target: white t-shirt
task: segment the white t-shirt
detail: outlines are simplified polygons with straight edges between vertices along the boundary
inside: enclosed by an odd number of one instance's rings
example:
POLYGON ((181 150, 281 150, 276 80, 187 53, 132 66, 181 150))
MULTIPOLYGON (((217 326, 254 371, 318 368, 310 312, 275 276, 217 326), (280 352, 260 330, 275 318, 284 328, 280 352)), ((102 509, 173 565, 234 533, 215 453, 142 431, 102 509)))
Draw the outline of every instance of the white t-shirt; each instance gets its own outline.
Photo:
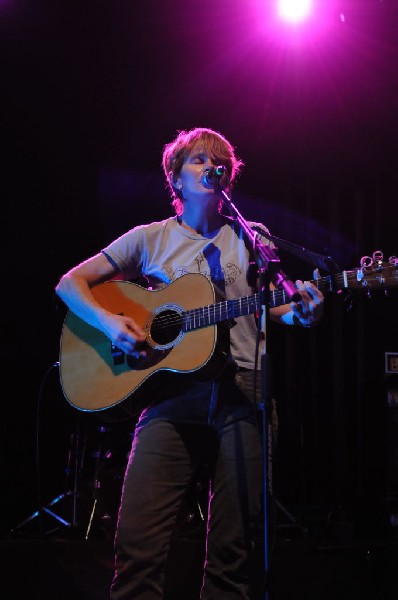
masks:
MULTIPOLYGON (((246 280, 250 259, 250 253, 242 231, 237 223, 226 217, 224 225, 212 235, 207 237, 190 231, 180 225, 176 217, 171 217, 163 221, 135 227, 121 236, 103 249, 104 254, 115 264, 127 280, 136 280, 145 276, 150 288, 157 289, 168 284, 187 273, 202 273, 212 281, 217 295, 222 299, 229 300, 251 295, 253 291, 246 280)), ((236 324, 230 329, 231 351, 232 357, 240 367, 255 369, 255 356, 257 327, 254 314, 237 317, 236 324)), ((251 222, 250 226, 267 232, 266 228, 261 224, 251 222)), ((265 244, 270 244, 263 236, 260 240, 265 244)))

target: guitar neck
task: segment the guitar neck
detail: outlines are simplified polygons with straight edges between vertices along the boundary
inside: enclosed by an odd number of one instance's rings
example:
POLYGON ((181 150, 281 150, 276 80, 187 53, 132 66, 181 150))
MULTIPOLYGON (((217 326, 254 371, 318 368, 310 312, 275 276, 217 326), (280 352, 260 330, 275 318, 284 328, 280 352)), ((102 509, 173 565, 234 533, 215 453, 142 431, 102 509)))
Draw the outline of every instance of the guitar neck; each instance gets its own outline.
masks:
MULTIPOLYGON (((340 273, 319 278, 310 282, 324 293, 340 291, 345 288, 362 289, 367 289, 368 293, 372 290, 382 289, 386 290, 390 287, 396 287, 398 283, 398 261, 394 260, 390 264, 380 263, 370 268, 361 268, 344 271, 340 273)), ((223 301, 218 303, 186 311, 183 316, 183 331, 189 331, 213 325, 245 315, 259 313, 261 306, 261 294, 258 292, 254 294, 236 299, 223 301)), ((271 290, 269 296, 269 307, 273 308, 290 302, 283 289, 271 290)))
MULTIPOLYGON (((253 314, 259 312, 262 304, 262 294, 259 292, 253 294, 235 299, 223 301, 210 305, 189 310, 184 313, 184 331, 190 331, 237 318, 241 316, 253 314)), ((332 276, 328 276, 312 281, 315 286, 323 292, 333 291, 336 286, 345 287, 345 275, 347 271, 338 275, 332 276)), ((269 302, 270 309, 290 302, 283 289, 270 291, 269 302)))

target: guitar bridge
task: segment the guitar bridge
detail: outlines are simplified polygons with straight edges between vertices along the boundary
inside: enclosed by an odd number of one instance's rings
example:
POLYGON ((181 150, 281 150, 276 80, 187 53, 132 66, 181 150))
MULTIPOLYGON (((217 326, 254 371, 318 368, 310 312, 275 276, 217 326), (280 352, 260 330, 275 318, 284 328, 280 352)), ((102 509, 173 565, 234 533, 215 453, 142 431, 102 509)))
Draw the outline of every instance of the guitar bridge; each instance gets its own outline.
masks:
POLYGON ((124 363, 125 359, 125 354, 120 348, 113 344, 111 344, 111 355, 113 359, 113 363, 115 367, 116 366, 124 363))
MULTIPOLYGON (((113 359, 113 362, 114 366, 120 365, 124 363, 125 361, 125 353, 118 347, 115 344, 111 343, 111 355, 113 359)), ((117 314, 123 316, 124 312, 120 312, 117 314)))

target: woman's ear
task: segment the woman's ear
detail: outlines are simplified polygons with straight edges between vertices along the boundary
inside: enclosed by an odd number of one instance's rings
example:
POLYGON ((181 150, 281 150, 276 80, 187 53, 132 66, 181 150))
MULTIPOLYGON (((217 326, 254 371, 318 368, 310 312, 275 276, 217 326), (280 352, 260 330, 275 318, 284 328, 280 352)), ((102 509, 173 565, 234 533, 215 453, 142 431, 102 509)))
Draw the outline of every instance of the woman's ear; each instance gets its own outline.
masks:
POLYGON ((182 185, 181 180, 179 176, 175 176, 173 172, 171 170, 170 173, 170 180, 174 189, 179 191, 182 189, 182 185))

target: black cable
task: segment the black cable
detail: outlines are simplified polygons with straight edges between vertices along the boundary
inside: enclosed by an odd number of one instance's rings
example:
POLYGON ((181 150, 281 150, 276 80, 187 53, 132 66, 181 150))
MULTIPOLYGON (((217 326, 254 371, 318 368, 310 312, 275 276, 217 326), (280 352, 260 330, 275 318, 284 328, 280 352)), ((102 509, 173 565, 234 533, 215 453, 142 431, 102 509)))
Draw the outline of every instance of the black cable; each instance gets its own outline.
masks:
POLYGON ((36 425, 35 458, 36 484, 37 502, 38 510, 37 515, 39 526, 39 539, 42 539, 43 535, 43 521, 42 500, 41 482, 40 463, 40 437, 41 433, 40 429, 41 421, 41 413, 43 393, 44 385, 50 372, 55 368, 59 368, 60 362, 55 362, 45 372, 40 384, 36 408, 36 425))

